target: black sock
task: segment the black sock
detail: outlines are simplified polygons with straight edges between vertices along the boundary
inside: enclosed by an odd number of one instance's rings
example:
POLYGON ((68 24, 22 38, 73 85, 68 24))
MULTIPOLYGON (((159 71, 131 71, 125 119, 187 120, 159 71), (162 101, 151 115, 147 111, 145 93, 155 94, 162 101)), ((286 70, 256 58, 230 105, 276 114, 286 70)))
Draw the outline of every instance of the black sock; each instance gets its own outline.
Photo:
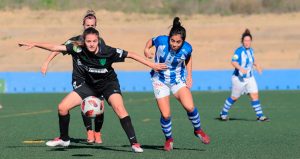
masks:
POLYGON ((100 132, 101 129, 103 124, 104 118, 104 113, 98 116, 96 116, 96 118, 94 120, 95 128, 95 132, 100 132))
POLYGON ((90 118, 86 116, 81 112, 82 117, 84 125, 85 126, 87 131, 90 130, 92 130, 92 123, 90 118))
POLYGON ((132 146, 135 143, 137 143, 137 139, 136 138, 134 129, 132 125, 130 116, 127 116, 125 117, 121 119, 120 118, 120 122, 122 126, 122 127, 124 130, 129 140, 129 141, 131 144, 132 146))
POLYGON ((70 118, 70 114, 68 114, 64 116, 63 116, 59 114, 58 113, 59 118, 59 122, 60 134, 60 139, 64 140, 62 141, 66 141, 70 140, 68 133, 70 118))

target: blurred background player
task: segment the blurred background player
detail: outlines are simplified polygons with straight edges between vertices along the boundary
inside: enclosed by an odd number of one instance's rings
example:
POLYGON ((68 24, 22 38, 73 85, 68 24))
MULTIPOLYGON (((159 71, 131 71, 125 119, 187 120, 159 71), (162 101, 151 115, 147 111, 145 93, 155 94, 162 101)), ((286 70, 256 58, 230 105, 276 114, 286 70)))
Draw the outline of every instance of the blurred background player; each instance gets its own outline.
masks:
MULTIPOLYGON (((86 117, 81 111, 82 118, 87 131, 87 141, 88 143, 92 143, 94 142, 99 144, 102 143, 102 139, 100 131, 102 127, 104 119, 104 113, 101 115, 96 117, 94 120, 95 131, 93 131, 92 120, 93 119, 86 117)), ((80 59, 76 56, 72 56, 73 65, 72 78, 72 85, 73 89, 75 89, 81 85, 82 85, 85 80, 85 78, 84 71, 85 71, 84 67, 81 63, 80 59)), ((90 27, 96 28, 97 24, 97 19, 94 11, 89 9, 83 18, 83 28, 84 30, 90 27)), ((41 68, 41 71, 45 76, 47 71, 50 61, 59 54, 61 53, 59 52, 52 52, 44 62, 41 68)), ((81 41, 83 40, 82 35, 78 35, 69 39, 69 40, 65 42, 65 45, 69 44, 69 43, 77 41, 81 41)), ((104 105, 104 101, 103 96, 100 96, 101 104, 104 105)), ((105 44, 104 40, 100 37, 100 43, 105 44)), ((69 53, 66 52, 62 52, 64 56, 65 55, 69 53)))
POLYGON ((156 63, 164 63, 168 66, 167 70, 156 72, 153 70, 151 71, 152 83, 156 100, 161 114, 160 123, 164 134, 166 139, 164 147, 164 150, 169 151, 173 149, 172 124, 171 118, 170 101, 170 90, 174 94, 175 98, 179 101, 187 112, 188 117, 192 123, 194 128, 194 133, 203 143, 208 144, 210 141, 209 136, 205 134, 201 128, 200 117, 198 110, 194 105, 192 95, 190 89, 192 86, 192 47, 189 43, 185 41, 186 35, 186 31, 184 27, 182 27, 178 17, 175 17, 173 21, 173 25, 170 31, 169 36, 160 36, 153 38, 148 41, 144 50, 145 57, 151 58, 154 56, 150 51, 151 46, 155 46, 156 50, 154 57, 156 63))
POLYGON ((251 100, 251 104, 256 114, 258 121, 270 121, 263 113, 260 102, 258 93, 258 89, 256 81, 254 77, 253 70, 253 65, 261 75, 262 69, 254 58, 254 51, 251 47, 252 40, 252 36, 249 30, 247 28, 242 35, 241 41, 242 45, 236 50, 232 58, 232 62, 231 63, 235 69, 233 73, 232 80, 232 89, 231 96, 225 100, 224 106, 220 114, 220 119, 224 121, 228 121, 228 113, 231 107, 238 99, 241 95, 246 94, 250 95, 251 100))
POLYGON ((123 103, 119 82, 116 74, 112 66, 113 63, 118 62, 124 62, 125 58, 131 58, 151 68, 156 71, 166 69, 166 65, 162 64, 153 63, 146 60, 134 53, 125 51, 125 50, 113 48, 109 46, 99 43, 99 32, 95 29, 91 27, 86 29, 83 34, 84 43, 77 42, 64 45, 53 45, 45 43, 19 43, 19 46, 26 46, 29 48, 36 47, 52 51, 57 51, 59 52, 66 51, 72 55, 78 57, 86 68, 85 75, 86 75, 85 82, 67 95, 58 106, 58 110, 60 133, 60 137, 50 141, 46 142, 46 145, 54 147, 55 146, 70 146, 70 138, 68 134, 69 128, 70 116, 69 111, 80 104, 85 97, 92 96, 98 96, 103 94, 104 97, 111 106, 117 115, 131 145, 133 152, 144 152, 137 140, 131 119, 123 103))

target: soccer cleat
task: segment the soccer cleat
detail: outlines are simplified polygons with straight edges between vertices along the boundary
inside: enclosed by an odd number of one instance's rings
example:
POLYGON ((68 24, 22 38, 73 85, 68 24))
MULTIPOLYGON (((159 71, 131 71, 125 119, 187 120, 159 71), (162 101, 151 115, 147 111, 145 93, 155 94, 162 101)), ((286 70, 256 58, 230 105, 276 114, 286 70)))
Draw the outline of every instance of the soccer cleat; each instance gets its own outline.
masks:
POLYGON ((220 113, 220 120, 223 121, 228 121, 229 119, 230 118, 226 115, 221 115, 220 113))
POLYGON ((95 140, 94 135, 94 131, 92 130, 88 130, 87 133, 87 142, 89 143, 93 143, 95 140))
POLYGON ((173 138, 171 138, 167 140, 166 141, 164 145, 164 150, 167 151, 171 151, 173 148, 173 138))
POLYGON ((257 120, 258 121, 264 122, 265 121, 270 121, 270 119, 265 116, 260 116, 262 117, 258 117, 257 120))
POLYGON ((199 130, 194 131, 194 135, 199 138, 201 138, 199 139, 203 142, 201 143, 208 144, 210 143, 210 139, 208 135, 206 135, 201 129, 199 130))
POLYGON ((142 153, 143 151, 143 150, 140 145, 139 143, 134 143, 131 147, 133 152, 138 153, 142 153))
POLYGON ((102 143, 101 133, 100 132, 96 132, 94 133, 95 143, 100 144, 102 143))
POLYGON ((64 141, 58 137, 53 140, 51 140, 47 142, 46 143, 47 146, 54 147, 59 146, 66 147, 70 145, 70 140, 66 141, 64 141))

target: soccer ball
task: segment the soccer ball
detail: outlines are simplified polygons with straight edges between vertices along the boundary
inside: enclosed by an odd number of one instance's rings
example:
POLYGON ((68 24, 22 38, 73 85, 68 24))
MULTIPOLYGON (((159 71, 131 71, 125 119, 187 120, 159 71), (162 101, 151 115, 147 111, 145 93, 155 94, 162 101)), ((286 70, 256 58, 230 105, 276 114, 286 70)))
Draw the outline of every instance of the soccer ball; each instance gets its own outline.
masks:
POLYGON ((104 106, 105 105, 101 104, 101 100, 98 98, 94 96, 91 96, 87 97, 82 101, 81 106, 81 110, 84 115, 91 118, 95 118, 95 117, 104 113, 104 106))

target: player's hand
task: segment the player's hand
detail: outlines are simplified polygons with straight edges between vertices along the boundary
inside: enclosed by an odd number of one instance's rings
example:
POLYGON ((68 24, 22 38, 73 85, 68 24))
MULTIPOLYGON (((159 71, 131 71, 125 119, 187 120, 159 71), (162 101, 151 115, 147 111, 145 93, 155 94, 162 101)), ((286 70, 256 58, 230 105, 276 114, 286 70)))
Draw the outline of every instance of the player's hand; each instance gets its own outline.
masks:
POLYGON ((34 47, 35 47, 34 43, 20 42, 18 43, 19 47, 27 47, 26 50, 28 50, 34 47))
POLYGON ((192 85, 192 77, 191 76, 187 76, 186 81, 187 88, 191 89, 192 85))
POLYGON ((262 74, 263 70, 262 67, 261 68, 258 64, 256 67, 256 68, 259 74, 262 74))
POLYGON ((149 50, 151 49, 145 48, 144 53, 145 57, 149 58, 147 59, 152 59, 154 57, 154 53, 153 53, 149 50))
POLYGON ((246 74, 247 74, 247 70, 246 70, 242 68, 239 69, 239 70, 243 75, 246 74))
POLYGON ((48 67, 48 63, 44 63, 41 68, 41 73, 44 75, 42 76, 46 76, 47 71, 48 67))
POLYGON ((165 70, 168 68, 166 64, 162 63, 153 63, 151 67, 154 71, 158 71, 165 70))

